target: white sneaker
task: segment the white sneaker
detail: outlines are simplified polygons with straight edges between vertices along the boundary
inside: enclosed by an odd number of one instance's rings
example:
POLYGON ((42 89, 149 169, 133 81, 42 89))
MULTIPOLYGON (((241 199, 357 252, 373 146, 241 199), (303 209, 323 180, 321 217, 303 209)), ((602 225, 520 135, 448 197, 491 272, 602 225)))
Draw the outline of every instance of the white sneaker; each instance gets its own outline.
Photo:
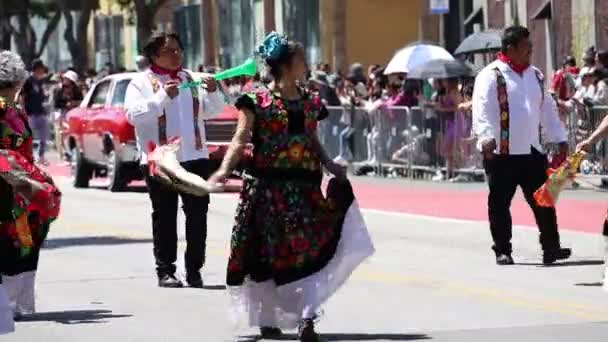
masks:
POLYGON ((341 156, 337 156, 334 160, 335 163, 337 164, 344 165, 348 165, 348 161, 344 158, 341 156))
POLYGON ((456 183, 467 182, 469 181, 468 177, 462 174, 460 174, 455 177, 449 180, 451 182, 456 183))
POLYGON ((441 171, 437 171, 436 175, 432 177, 432 181, 443 181, 445 179, 443 173, 441 171))

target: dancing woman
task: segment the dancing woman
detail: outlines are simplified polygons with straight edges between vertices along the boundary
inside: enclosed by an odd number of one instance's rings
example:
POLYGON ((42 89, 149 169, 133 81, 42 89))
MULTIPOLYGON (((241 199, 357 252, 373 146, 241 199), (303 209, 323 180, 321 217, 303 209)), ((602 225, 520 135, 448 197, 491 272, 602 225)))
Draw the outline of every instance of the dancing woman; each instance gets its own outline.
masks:
POLYGON ((373 245, 357 206, 344 169, 331 161, 320 145, 316 134, 317 122, 328 115, 319 98, 308 93, 297 85, 297 81, 303 79, 306 71, 305 53, 301 45, 275 33, 267 36, 259 50, 275 80, 268 88, 244 95, 235 104, 240 111, 238 127, 231 145, 219 170, 208 181, 215 185, 223 183, 237 164, 251 135, 253 146, 253 161, 246 171, 231 242, 231 253, 228 264, 227 284, 238 313, 243 314, 250 326, 259 327, 264 338, 279 337, 282 333, 281 329, 298 329, 300 341, 312 342, 320 339, 314 328, 314 321, 321 306, 348 278, 353 270, 365 259, 373 253, 373 245), (322 165, 336 177, 329 182, 326 199, 321 192, 322 165))
POLYGON ((9 51, 0 51, 0 273, 3 283, 0 287, 0 333, 3 325, 2 318, 6 312, 5 297, 2 292, 8 296, 11 318, 35 312, 34 283, 38 263, 40 248, 48 232, 50 222, 57 217, 59 210, 60 193, 49 176, 33 164, 32 132, 29 126, 26 113, 14 102, 27 75, 23 62, 19 56, 9 51))

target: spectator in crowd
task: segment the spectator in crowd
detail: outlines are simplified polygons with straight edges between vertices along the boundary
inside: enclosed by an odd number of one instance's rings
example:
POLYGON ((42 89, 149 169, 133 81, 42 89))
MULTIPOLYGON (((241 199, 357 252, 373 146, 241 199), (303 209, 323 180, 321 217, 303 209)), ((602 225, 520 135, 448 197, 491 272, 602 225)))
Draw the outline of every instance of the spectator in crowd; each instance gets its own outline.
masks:
POLYGON ((65 122, 66 113, 80 104, 83 98, 83 94, 78 85, 79 77, 77 73, 73 71, 67 71, 62 75, 60 86, 56 88, 53 95, 54 109, 56 114, 54 119, 55 139, 56 148, 62 158, 65 154, 63 140, 62 128, 65 122))
POLYGON ((46 76, 47 69, 41 60, 35 60, 32 64, 32 69, 31 76, 26 80, 21 93, 25 108, 30 120, 30 124, 35 137, 39 140, 38 155, 38 162, 44 165, 48 163, 45 156, 49 131, 48 113, 45 111, 44 104, 47 96, 44 91, 44 80, 46 76))
POLYGON ((563 108, 568 111, 572 111, 578 109, 584 109, 584 103, 586 98, 588 101, 593 97, 595 93, 594 76, 595 68, 591 68, 583 67, 579 74, 580 84, 576 87, 574 95, 567 100, 563 100, 557 99, 557 103, 560 108, 564 107, 563 108))
POLYGON ((331 66, 327 63, 322 63, 319 69, 319 70, 324 72, 328 75, 332 74, 331 66))
POLYGON ((84 93, 93 86, 97 79, 98 74, 97 73, 95 70, 96 69, 90 69, 86 71, 85 75, 85 79, 86 89, 82 92, 84 93))
MULTIPOLYGON (((428 139, 427 144, 427 152, 429 156, 431 166, 438 166, 440 162, 440 157, 438 151, 438 139, 440 131, 440 124, 438 114, 435 108, 438 103, 440 98, 445 95, 446 91, 442 80, 438 79, 433 79, 431 82, 433 91, 430 99, 424 105, 426 108, 425 120, 426 134, 428 139)), ((442 173, 438 172, 434 179, 438 180, 443 179, 442 173)))
POLYGON ((355 121, 355 109, 363 104, 362 98, 367 97, 367 91, 364 83, 355 83, 356 78, 350 78, 345 81, 345 91, 340 97, 341 104, 344 108, 340 122, 346 127, 341 131, 339 141, 339 156, 335 158, 335 162, 342 164, 346 164, 354 157, 351 149, 348 147, 355 131, 354 127, 355 121))
POLYGON ((446 90, 445 95, 439 96, 438 101, 435 106, 435 110, 439 113, 440 124, 442 128, 441 139, 441 151, 443 156, 446 160, 446 175, 447 179, 452 179, 455 175, 454 171, 455 169, 456 155, 459 141, 462 137, 461 130, 462 132, 461 121, 458 116, 458 106, 462 101, 462 97, 459 88, 459 80, 456 78, 451 78, 444 81, 444 86, 446 90))
POLYGON ((592 75, 594 84, 595 91, 593 95, 590 100, 591 104, 596 105, 604 106, 608 105, 608 85, 606 80, 608 77, 608 73, 607 69, 601 68, 595 68, 592 75))
POLYGON ((595 65, 597 68, 608 69, 608 50, 602 50, 596 53, 596 61, 595 65))
POLYGON ((136 58, 136 62, 137 70, 138 72, 142 72, 148 69, 150 65, 150 63, 147 57, 140 55, 139 54, 136 58))
POLYGON ((557 96, 558 99, 566 101, 574 94, 576 86, 575 80, 581 70, 576 66, 576 62, 575 58, 571 56, 567 56, 564 60, 562 64, 562 68, 555 73, 552 80, 551 84, 550 91, 557 96))
POLYGON ((365 76, 362 64, 358 63, 355 63, 351 65, 348 77, 355 85, 359 83, 367 84, 367 79, 365 76))
POLYGON ((104 78, 105 77, 113 74, 116 73, 115 67, 112 62, 107 62, 102 69, 99 74, 100 74, 100 78, 104 78))
POLYGON ((324 102, 328 106, 339 106, 341 103, 336 92, 336 89, 329 85, 328 75, 323 71, 319 70, 314 72, 310 80, 315 86, 318 91, 319 95, 324 102))
POLYGON ((581 84, 580 84, 572 98, 568 101, 570 105, 584 105, 584 98, 591 98, 595 92, 594 79, 593 74, 594 76, 595 69, 583 68, 579 75, 581 80, 581 84))
POLYGON ((556 72, 552 80, 550 90, 557 102, 559 111, 560 120, 566 125, 567 125, 570 112, 565 104, 574 94, 576 91, 576 79, 580 70, 576 66, 576 62, 575 58, 571 56, 567 56, 564 60, 561 69, 556 72))
POLYGON ((374 82, 377 76, 377 72, 381 67, 381 66, 377 64, 373 64, 369 66, 367 75, 368 75, 367 79, 367 83, 368 91, 370 95, 373 94, 374 90, 374 86, 375 82, 374 82))
MULTIPOLYGON (((463 123, 462 138, 462 151, 461 149, 462 156, 466 159, 462 159, 463 167, 474 167, 481 164, 480 155, 474 151, 476 140, 475 131, 472 125, 472 102, 474 83, 472 82, 468 82, 463 85, 461 91, 462 101, 458 106, 458 111, 462 116, 463 123)), ((456 177, 459 179, 460 175, 456 177)))
POLYGON ((595 46, 590 46, 585 52, 583 55, 583 67, 586 67, 591 68, 595 66, 596 57, 597 53, 595 46))
POLYGON ((583 65, 579 73, 579 75, 577 79, 577 83, 576 85, 577 89, 581 87, 581 85, 582 79, 581 74, 585 73, 586 75, 590 71, 595 67, 596 52, 594 46, 591 46, 584 52, 582 57, 583 65))

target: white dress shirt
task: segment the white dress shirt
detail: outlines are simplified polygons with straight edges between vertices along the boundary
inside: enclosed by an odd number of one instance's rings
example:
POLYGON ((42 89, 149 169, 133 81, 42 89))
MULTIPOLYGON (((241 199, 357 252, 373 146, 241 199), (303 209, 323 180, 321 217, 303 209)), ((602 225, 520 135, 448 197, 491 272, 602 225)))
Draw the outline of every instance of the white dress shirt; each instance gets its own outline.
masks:
POLYGON ((555 102, 545 90, 541 88, 537 75, 542 75, 538 69, 531 67, 527 68, 521 75, 512 70, 506 63, 497 60, 486 67, 476 77, 473 96, 473 127, 478 137, 478 147, 480 151, 484 143, 494 138, 497 145, 496 153, 500 153, 500 110, 497 95, 497 76, 494 69, 498 68, 506 80, 509 107, 510 133, 509 141, 510 145, 509 151, 511 155, 531 154, 531 147, 543 152, 539 137, 539 124, 543 131, 543 139, 547 142, 559 143, 567 141, 567 133, 558 116, 555 102))
MULTIPOLYGON (((183 162, 200 159, 207 159, 209 155, 206 145, 205 127, 204 121, 222 112, 225 104, 223 94, 218 91, 209 93, 199 88, 199 121, 202 149, 196 149, 195 135, 193 115, 193 101, 191 89, 181 89, 177 97, 171 99, 164 90, 163 85, 171 78, 167 75, 159 75, 147 70, 134 77, 126 90, 125 107, 128 121, 135 127, 138 147, 142 155, 141 164, 147 164, 147 145, 151 141, 159 145, 159 130, 158 119, 163 113, 163 109, 166 114, 166 130, 167 140, 178 136, 181 140, 181 145, 178 154, 178 161, 183 162), (159 81, 160 87, 155 94, 150 76, 159 81)), ((181 82, 187 82, 186 71, 178 73, 181 82)))

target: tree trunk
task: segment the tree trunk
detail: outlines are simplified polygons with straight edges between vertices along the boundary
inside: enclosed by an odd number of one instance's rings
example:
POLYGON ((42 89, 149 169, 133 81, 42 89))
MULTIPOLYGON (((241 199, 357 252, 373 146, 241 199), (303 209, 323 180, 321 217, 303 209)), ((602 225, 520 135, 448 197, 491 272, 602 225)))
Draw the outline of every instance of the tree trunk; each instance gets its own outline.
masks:
POLYGON ((37 44, 36 43, 37 40, 36 35, 31 25, 29 14, 26 9, 25 11, 18 12, 17 16, 18 26, 18 30, 14 32, 18 39, 16 39, 17 51, 23 60, 26 66, 30 66, 35 57, 37 44))
POLYGON ((346 0, 335 0, 334 7, 334 35, 335 39, 333 48, 334 52, 334 59, 333 63, 336 71, 345 71, 347 67, 346 62, 347 55, 346 48, 347 50, 346 41, 346 0))
POLYGON ((73 17, 66 0, 62 0, 60 3, 60 7, 66 21, 66 28, 64 32, 64 38, 68 44, 68 48, 72 57, 73 68, 82 75, 88 67, 88 43, 87 28, 90 20, 91 14, 96 5, 95 1, 85 1, 81 10, 81 15, 76 25, 76 38, 74 35, 74 22, 73 17))
POLYGON ((52 33, 55 31, 61 18, 61 11, 57 10, 53 17, 50 19, 44 32, 40 42, 40 46, 37 53, 36 52, 35 58, 39 58, 42 54, 44 51, 52 33))
POLYGON ((150 2, 145 0, 134 0, 135 9, 137 18, 137 27, 138 47, 141 51, 141 48, 147 41, 156 27, 155 20, 156 15, 158 11, 168 0, 155 0, 150 2))
POLYGON ((10 20, 11 16, 8 12, 8 7, 6 3, 0 0, 0 49, 11 50, 11 44, 12 28, 10 24, 10 20))
POLYGON ((275 0, 264 0, 264 29, 265 33, 268 33, 276 30, 275 11, 275 0))
POLYGON ((204 62, 203 62, 205 66, 218 66, 217 43, 216 35, 218 30, 215 26, 216 21, 215 18, 215 7, 211 0, 202 0, 201 6, 202 30, 202 34, 204 42, 203 50, 204 62))

